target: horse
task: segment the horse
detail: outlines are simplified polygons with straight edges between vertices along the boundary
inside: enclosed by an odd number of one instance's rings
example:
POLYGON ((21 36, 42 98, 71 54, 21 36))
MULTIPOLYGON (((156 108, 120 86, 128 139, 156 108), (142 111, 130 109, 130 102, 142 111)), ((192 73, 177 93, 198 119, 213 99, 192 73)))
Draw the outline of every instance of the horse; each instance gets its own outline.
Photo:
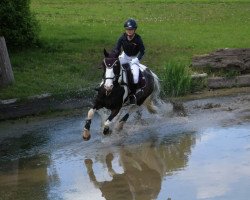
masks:
MULTIPOLYGON (((130 106, 127 112, 121 119, 119 122, 119 130, 123 129, 123 124, 127 121, 130 113, 136 105, 128 105, 129 91, 130 93, 129 84, 129 71, 124 68, 121 64, 119 60, 119 53, 111 51, 109 54, 104 48, 104 58, 102 62, 103 74, 103 79, 97 94, 94 99, 93 106, 88 112, 86 121, 83 130, 82 136, 85 141, 89 140, 91 136, 90 131, 91 121, 96 111, 102 108, 106 108, 112 111, 107 119, 104 124, 103 134, 107 135, 111 133, 110 124, 115 116, 118 114, 123 106, 130 106)), ((138 81, 141 86, 136 92, 137 106, 144 104, 150 113, 157 113, 157 108, 153 103, 159 98, 160 88, 159 77, 145 66, 141 64, 139 64, 141 76, 142 81, 138 81)))

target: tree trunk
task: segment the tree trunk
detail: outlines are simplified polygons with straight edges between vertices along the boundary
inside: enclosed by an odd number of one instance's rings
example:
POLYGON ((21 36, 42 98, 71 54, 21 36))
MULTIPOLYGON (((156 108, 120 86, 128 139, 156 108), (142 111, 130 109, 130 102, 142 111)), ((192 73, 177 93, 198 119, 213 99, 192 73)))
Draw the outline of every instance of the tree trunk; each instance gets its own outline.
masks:
POLYGON ((14 77, 10 61, 6 45, 4 37, 0 37, 0 87, 3 87, 8 85, 14 82, 14 77))

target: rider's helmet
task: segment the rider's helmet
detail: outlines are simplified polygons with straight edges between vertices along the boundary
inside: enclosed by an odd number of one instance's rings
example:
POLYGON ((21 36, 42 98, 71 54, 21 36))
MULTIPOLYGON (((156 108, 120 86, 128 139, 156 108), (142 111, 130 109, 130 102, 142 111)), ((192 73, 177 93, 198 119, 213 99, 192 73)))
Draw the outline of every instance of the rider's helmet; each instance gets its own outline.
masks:
POLYGON ((128 19, 124 24, 124 28, 128 30, 134 29, 135 31, 137 28, 137 24, 135 20, 133 19, 128 19))

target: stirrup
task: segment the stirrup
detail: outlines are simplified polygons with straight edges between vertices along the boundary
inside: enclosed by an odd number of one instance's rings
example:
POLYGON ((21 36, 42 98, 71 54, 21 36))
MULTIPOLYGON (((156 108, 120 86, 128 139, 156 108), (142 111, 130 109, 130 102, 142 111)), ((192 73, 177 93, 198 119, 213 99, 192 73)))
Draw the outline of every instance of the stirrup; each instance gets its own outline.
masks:
POLYGON ((132 105, 136 105, 137 101, 136 96, 134 94, 129 96, 130 104, 132 105))

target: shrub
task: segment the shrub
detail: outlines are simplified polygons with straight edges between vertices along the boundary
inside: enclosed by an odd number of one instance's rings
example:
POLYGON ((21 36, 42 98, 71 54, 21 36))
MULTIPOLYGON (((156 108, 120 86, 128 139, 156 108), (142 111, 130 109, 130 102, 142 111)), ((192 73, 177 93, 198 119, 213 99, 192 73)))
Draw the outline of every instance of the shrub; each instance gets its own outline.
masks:
POLYGON ((17 48, 29 46, 33 46, 33 45, 38 43, 38 40, 39 26, 34 16, 30 11, 30 0, 1 0, 0 3, 0 36, 4 36, 7 44, 7 46, 17 48))
POLYGON ((191 76, 190 76, 188 68, 184 65, 180 64, 175 64, 167 63, 165 66, 163 76, 163 84, 162 82, 164 92, 166 96, 171 96, 171 97, 183 95, 188 93, 189 91, 190 93, 191 85, 191 76))

